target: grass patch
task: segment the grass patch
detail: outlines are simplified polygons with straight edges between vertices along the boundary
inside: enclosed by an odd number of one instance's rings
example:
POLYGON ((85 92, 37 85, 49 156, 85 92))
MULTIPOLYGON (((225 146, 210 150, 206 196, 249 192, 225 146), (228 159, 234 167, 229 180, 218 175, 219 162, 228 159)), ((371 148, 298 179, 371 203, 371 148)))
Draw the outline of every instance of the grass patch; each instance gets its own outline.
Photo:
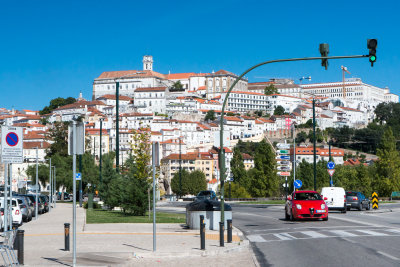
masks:
POLYGON ((253 201, 243 202, 239 202, 239 204, 284 204, 287 202, 284 200, 270 200, 266 201, 253 201))
MULTIPOLYGON (((91 210, 87 210, 86 217, 86 223, 90 224, 101 223, 153 223, 153 216, 151 212, 150 216, 150 220, 148 214, 145 216, 136 216, 125 214, 120 211, 113 211, 98 209, 91 210)), ((186 223, 186 215, 184 214, 173 213, 157 212, 156 215, 156 223, 186 223)))

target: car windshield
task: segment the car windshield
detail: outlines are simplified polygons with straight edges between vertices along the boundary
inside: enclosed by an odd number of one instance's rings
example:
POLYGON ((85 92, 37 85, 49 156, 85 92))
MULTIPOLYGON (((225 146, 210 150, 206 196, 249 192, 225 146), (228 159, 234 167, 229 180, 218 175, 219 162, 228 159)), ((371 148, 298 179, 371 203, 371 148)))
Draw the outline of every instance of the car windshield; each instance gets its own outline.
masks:
POLYGON ((310 192, 311 193, 296 193, 294 196, 294 200, 322 200, 321 196, 317 193, 314 193, 310 192))
POLYGON ((347 192, 346 195, 349 196, 357 196, 357 192, 347 192))

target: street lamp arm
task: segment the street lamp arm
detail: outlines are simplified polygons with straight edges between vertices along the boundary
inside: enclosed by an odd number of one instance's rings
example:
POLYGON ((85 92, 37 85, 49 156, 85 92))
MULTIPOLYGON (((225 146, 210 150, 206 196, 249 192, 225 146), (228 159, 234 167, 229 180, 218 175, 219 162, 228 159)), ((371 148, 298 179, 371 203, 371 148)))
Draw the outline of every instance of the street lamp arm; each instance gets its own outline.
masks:
POLYGON ((225 173, 224 162, 225 160, 223 150, 223 134, 224 114, 225 108, 229 95, 235 86, 239 81, 245 75, 251 71, 261 66, 272 63, 299 61, 317 60, 324 59, 337 59, 356 58, 360 58, 369 57, 369 55, 353 55, 349 56, 337 56, 315 57, 296 58, 286 59, 281 59, 273 60, 262 62, 250 68, 244 72, 238 77, 236 79, 227 92, 224 100, 221 112, 220 121, 220 137, 219 162, 220 173, 221 197, 221 222, 225 222, 224 213, 224 185, 225 173))

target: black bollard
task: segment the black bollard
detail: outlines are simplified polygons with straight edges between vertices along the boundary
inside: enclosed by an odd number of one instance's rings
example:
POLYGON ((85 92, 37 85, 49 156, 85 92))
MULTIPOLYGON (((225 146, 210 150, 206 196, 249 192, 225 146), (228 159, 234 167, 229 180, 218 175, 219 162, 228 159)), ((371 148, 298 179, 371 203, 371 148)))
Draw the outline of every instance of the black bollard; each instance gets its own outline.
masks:
POLYGON ((17 230, 16 232, 16 236, 14 241, 13 248, 15 250, 17 250, 18 255, 18 260, 19 264, 23 265, 24 263, 24 230, 17 230))
POLYGON ((219 222, 220 239, 220 246, 223 247, 224 247, 224 222, 219 222))
POLYGON ((65 249, 63 250, 68 251, 70 250, 70 224, 68 223, 64 223, 64 231, 65 245, 65 249))
POLYGON ((205 230, 204 215, 200 215, 200 229, 201 245, 201 250, 205 250, 205 230))
POLYGON ((227 243, 232 243, 232 220, 230 219, 231 220, 227 220, 227 243))

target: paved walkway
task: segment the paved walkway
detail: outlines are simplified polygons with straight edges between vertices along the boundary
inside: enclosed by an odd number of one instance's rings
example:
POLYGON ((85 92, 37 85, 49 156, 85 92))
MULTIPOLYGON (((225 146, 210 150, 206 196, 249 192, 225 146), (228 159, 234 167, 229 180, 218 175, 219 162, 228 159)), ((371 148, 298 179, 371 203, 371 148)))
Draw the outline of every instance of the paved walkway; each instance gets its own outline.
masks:
MULTIPOLYGON (((77 266, 191 266, 195 261, 196 265, 229 266, 256 266, 247 240, 243 240, 242 233, 234 228, 232 243, 225 243, 225 247, 219 247, 218 231, 207 230, 205 251, 200 251, 200 243, 199 230, 184 229, 184 225, 174 224, 157 224, 157 233, 156 252, 153 252, 153 245, 152 224, 85 224, 85 210, 77 207, 77 266)), ((26 266, 72 266, 72 205, 67 203, 59 203, 55 209, 24 225, 20 228, 25 230, 25 255, 24 262, 26 266), (71 223, 70 251, 64 251, 64 223, 71 223)))

